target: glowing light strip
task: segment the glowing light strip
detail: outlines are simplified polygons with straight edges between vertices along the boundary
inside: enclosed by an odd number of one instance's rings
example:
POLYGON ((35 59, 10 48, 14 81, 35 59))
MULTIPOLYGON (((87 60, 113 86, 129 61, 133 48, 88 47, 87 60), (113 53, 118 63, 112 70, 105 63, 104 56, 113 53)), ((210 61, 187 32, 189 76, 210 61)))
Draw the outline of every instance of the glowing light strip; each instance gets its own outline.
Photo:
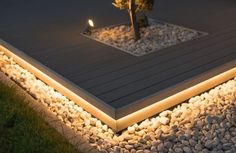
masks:
POLYGON ((212 88, 236 76, 236 68, 233 68, 227 71, 209 79, 189 88, 184 90, 165 99, 157 102, 153 104, 135 112, 124 117, 120 119, 116 120, 112 118, 101 110, 91 104, 76 94, 59 83, 33 66, 29 63, 20 57, 13 53, 14 49, 13 47, 5 45, 7 47, 11 48, 12 51, 10 51, 2 45, 0 40, 0 47, 4 53, 8 56, 14 58, 15 62, 32 73, 43 81, 57 90, 62 94, 71 100, 75 102, 81 107, 102 121, 110 127, 115 131, 119 131, 126 128, 131 125, 154 115, 162 111, 178 104, 196 95, 212 88))
POLYGON ((171 107, 181 103, 188 99, 212 88, 226 81, 231 79, 236 76, 236 68, 234 68, 227 71, 209 79, 189 88, 182 91, 165 99, 148 106, 149 107, 144 108, 126 116, 122 118, 117 120, 117 129, 123 129, 133 124, 152 116, 171 107))
POLYGON ((7 49, 4 46, 0 45, 1 50, 8 56, 13 58, 15 62, 33 74, 44 82, 51 86, 57 90, 63 95, 71 100, 75 102, 81 107, 105 123, 113 129, 117 129, 116 126, 116 120, 115 120, 106 114, 102 111, 97 108, 79 96, 60 84, 53 79, 36 68, 23 59, 7 49))

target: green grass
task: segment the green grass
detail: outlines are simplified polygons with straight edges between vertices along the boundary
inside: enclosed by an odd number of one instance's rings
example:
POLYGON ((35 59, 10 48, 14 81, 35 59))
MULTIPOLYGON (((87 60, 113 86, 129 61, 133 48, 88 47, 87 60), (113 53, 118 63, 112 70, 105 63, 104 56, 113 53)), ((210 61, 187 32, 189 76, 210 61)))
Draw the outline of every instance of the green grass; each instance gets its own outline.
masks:
POLYGON ((45 122, 43 120, 39 115, 33 110, 23 102, 23 97, 20 97, 15 94, 15 90, 12 88, 7 87, 7 86, 0 82, 0 153, 77 153, 76 149, 70 144, 57 132, 52 128, 45 122))

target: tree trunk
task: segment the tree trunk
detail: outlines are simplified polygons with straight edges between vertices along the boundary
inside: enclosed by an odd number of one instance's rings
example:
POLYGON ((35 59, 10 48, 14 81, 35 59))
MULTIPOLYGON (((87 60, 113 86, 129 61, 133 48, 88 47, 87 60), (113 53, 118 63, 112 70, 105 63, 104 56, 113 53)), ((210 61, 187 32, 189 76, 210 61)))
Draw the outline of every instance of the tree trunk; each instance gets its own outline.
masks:
POLYGON ((135 9, 136 11, 135 4, 135 0, 129 0, 129 12, 131 23, 132 28, 134 32, 135 41, 139 40, 140 38, 140 33, 138 23, 136 18, 136 14, 135 9))

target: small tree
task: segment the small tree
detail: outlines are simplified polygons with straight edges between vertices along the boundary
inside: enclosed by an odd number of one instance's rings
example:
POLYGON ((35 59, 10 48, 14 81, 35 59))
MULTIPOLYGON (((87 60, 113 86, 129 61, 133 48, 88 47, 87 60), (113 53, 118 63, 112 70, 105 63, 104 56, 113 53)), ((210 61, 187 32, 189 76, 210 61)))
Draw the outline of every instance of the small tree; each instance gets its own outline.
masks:
POLYGON ((114 0, 114 1, 113 5, 118 8, 121 9, 127 9, 130 17, 132 29, 133 29, 135 38, 135 41, 139 40, 140 38, 139 24, 137 20, 137 14, 135 13, 142 11, 148 11, 152 10, 154 4, 154 0, 114 0))

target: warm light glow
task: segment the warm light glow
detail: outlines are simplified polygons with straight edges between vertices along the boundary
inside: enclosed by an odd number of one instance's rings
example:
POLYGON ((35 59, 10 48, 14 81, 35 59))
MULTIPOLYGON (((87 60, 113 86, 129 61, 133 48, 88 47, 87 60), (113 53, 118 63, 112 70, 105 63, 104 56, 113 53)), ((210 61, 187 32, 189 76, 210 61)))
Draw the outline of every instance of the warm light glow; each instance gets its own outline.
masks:
MULTIPOLYGON (((117 120, 116 121, 117 128, 116 131, 119 131, 124 129, 131 125, 146 119, 147 118, 157 114, 158 113, 165 110, 177 105, 195 96, 204 92, 205 91, 209 90, 222 83, 235 77, 236 72, 236 68, 234 66, 234 68, 219 74, 207 80, 201 82, 193 86, 175 94, 162 100, 158 101, 153 104, 146 107, 124 117, 117 120)), ((236 61, 232 61, 227 65, 235 65, 236 61)))
MULTIPOLYGON (((115 131, 120 131, 135 123, 139 122, 162 111, 178 104, 190 98, 214 87, 226 81, 235 77, 236 71, 236 67, 229 70, 214 76, 191 87, 181 91, 155 103, 144 108, 119 119, 115 119, 111 117, 105 113, 101 110, 94 106, 74 92, 52 78, 58 78, 49 71, 47 71, 50 76, 44 73, 39 69, 33 66, 41 67, 39 63, 37 63, 20 51, 0 39, 0 48, 7 56, 11 57, 20 65, 32 73, 48 85, 53 87, 63 95, 76 103, 90 113, 102 121, 109 126, 115 131)), ((231 65, 236 65, 236 61, 233 61, 228 64, 231 65)), ((204 75, 208 75, 207 73, 204 75)))
POLYGON ((92 27, 94 27, 94 23, 90 18, 88 21, 88 24, 92 27))

